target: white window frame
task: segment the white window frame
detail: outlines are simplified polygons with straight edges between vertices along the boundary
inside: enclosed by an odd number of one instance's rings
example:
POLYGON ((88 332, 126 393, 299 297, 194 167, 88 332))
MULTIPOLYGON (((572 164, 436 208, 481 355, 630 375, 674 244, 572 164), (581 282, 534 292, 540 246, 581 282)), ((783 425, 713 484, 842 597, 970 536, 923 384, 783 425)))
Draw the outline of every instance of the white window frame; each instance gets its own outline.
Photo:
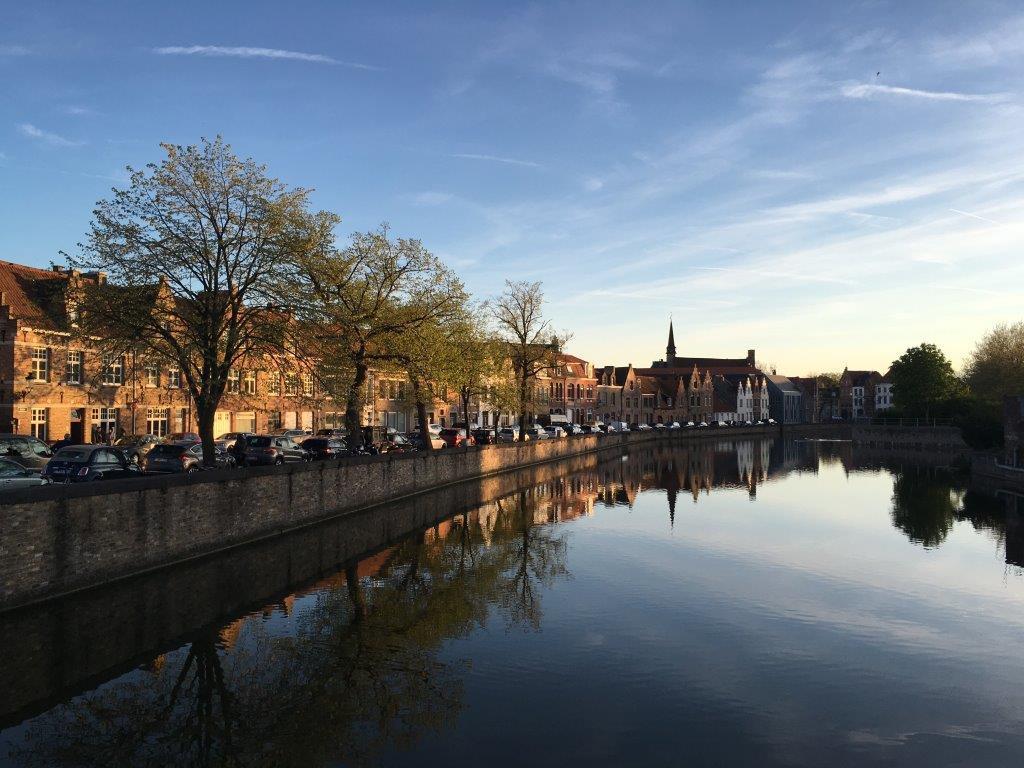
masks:
POLYGON ((167 381, 167 388, 172 389, 180 389, 181 385, 181 372, 179 368, 175 367, 169 367, 166 369, 167 381))
POLYGON ((30 354, 30 365, 29 380, 36 382, 44 382, 48 381, 49 375, 49 363, 50 355, 49 348, 45 347, 32 347, 30 354))
POLYGON ((147 388, 156 388, 160 386, 160 368, 158 364, 154 363, 147 363, 144 367, 144 383, 147 388))
POLYGON ((239 394, 241 390, 241 371, 238 369, 229 369, 227 379, 226 390, 227 394, 239 394))
POLYGON ((124 382, 124 361, 122 356, 118 355, 114 356, 104 355, 102 361, 102 365, 101 384, 105 386, 122 386, 124 382))
POLYGON ((242 393, 248 395, 255 395, 257 392, 257 373, 253 370, 248 370, 244 372, 242 380, 242 393))
POLYGON ((84 353, 79 350, 68 350, 65 365, 65 383, 72 385, 79 385, 83 383, 84 366, 84 353))
POLYGON ((45 441, 48 439, 48 408, 32 408, 31 413, 30 434, 38 440, 45 441))

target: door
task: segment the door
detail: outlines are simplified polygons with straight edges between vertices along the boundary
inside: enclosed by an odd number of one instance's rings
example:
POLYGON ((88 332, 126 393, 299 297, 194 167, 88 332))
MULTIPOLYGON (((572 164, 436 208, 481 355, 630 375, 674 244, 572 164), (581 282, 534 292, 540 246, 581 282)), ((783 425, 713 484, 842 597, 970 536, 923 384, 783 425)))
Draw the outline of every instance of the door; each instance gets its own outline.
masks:
POLYGON ((71 421, 69 430, 70 438, 72 444, 80 444, 84 443, 84 422, 80 421, 71 421))
POLYGON ((226 411, 217 411, 215 414, 214 433, 214 437, 218 437, 226 433, 231 432, 231 413, 226 411))

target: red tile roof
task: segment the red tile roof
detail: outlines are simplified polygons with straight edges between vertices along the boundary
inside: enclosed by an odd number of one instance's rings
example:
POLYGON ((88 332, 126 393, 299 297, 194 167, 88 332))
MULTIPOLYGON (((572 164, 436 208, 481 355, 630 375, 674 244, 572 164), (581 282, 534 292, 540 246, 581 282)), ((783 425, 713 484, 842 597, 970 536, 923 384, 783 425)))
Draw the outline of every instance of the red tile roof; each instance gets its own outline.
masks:
POLYGON ((9 307, 11 317, 24 320, 36 327, 55 330, 64 326, 66 311, 64 304, 64 293, 68 280, 68 273, 35 268, 4 261, 0 261, 0 292, 3 292, 3 304, 9 307))

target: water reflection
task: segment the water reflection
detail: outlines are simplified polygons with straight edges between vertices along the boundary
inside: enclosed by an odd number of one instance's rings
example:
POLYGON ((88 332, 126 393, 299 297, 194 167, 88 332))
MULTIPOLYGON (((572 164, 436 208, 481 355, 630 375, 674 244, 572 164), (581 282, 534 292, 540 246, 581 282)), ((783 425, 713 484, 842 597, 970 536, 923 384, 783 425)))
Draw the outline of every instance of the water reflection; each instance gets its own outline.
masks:
POLYGON ((511 626, 540 627, 542 590, 567 574, 565 533, 546 524, 557 507, 548 487, 524 491, 435 526, 255 615, 241 618, 220 629, 203 629, 181 651, 159 656, 136 673, 62 705, 34 721, 25 736, 27 745, 15 750, 14 758, 25 765, 238 765, 311 766, 342 759, 359 763, 369 761, 385 746, 402 746, 450 724, 461 707, 461 683, 456 665, 438 659, 438 651, 448 639, 465 636, 482 625, 494 606, 511 626))
MULTIPOLYGON (((466 680, 474 661, 473 641, 499 627, 514 637, 564 626, 569 620, 564 596, 549 619, 544 607, 551 594, 573 594, 572 556, 569 521, 590 519, 599 531, 602 517, 640 508, 662 516, 648 530, 672 532, 679 525, 680 503, 700 505, 711 496, 744 504, 768 495, 767 485, 808 475, 785 496, 788 504, 814 497, 824 524, 834 512, 852 512, 841 492, 841 485, 820 485, 814 475, 892 479, 885 512, 894 527, 918 550, 945 547, 959 522, 995 541, 1012 567, 1024 564, 1024 504, 1018 496, 972 490, 946 457, 857 451, 849 443, 804 441, 710 440, 689 446, 647 448, 625 456, 597 457, 587 469, 533 484, 453 516, 267 604, 261 610, 193 629, 185 644, 90 689, 3 733, 1 745, 10 745, 10 764, 32 766, 307 766, 374 763, 399 751, 454 739, 466 708, 466 680)), ((667 635, 658 651, 693 641, 704 629, 697 623, 667 635)), ((737 619, 739 593, 728 599, 729 611, 706 625, 717 629, 737 619)), ((589 565, 609 556, 591 541, 575 555, 589 565)), ((630 586, 641 599, 665 600, 665 595, 644 581, 630 586)), ((632 557, 648 557, 650 543, 621 542, 632 557)), ((633 605, 607 606, 624 618, 637 610, 633 605)), ((645 644, 644 622, 659 623, 653 613, 635 625, 645 644)), ((731 522, 730 535, 744 537, 743 520, 731 522)), ((720 596, 702 599, 700 610, 710 611, 720 596)), ((774 660, 760 671, 776 675, 782 662, 774 660)), ((707 528, 723 521, 701 518, 707 528)), ((820 535, 842 535, 840 526, 820 535)), ((488 702, 500 717, 500 702, 488 702)), ((699 668, 701 657, 685 657, 699 668)))

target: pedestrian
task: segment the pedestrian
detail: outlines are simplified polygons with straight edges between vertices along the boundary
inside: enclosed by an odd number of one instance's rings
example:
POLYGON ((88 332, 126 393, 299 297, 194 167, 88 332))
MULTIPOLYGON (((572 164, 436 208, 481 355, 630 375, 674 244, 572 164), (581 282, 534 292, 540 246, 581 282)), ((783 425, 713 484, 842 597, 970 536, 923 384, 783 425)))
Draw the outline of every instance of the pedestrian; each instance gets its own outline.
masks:
POLYGON ((72 444, 71 436, 70 433, 65 433, 64 437, 60 440, 56 441, 51 447, 51 452, 55 453, 62 448, 72 444))
POLYGON ((246 463, 247 438, 242 435, 238 435, 231 447, 231 453, 235 459, 236 465, 239 467, 244 467, 246 463))

